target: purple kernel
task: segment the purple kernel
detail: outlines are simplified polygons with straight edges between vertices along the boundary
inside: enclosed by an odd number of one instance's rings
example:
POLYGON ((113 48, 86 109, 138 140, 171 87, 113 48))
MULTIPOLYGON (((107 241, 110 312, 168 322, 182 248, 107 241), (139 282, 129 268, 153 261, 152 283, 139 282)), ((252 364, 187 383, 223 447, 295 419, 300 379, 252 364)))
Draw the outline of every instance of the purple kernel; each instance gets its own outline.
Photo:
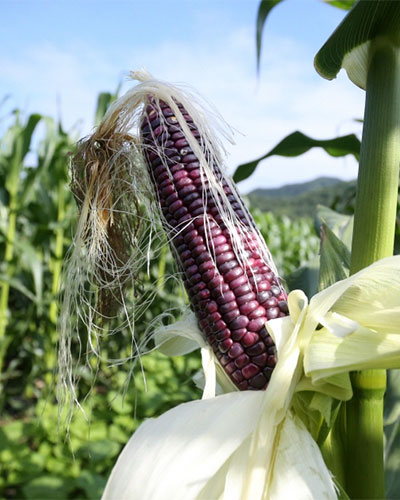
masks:
POLYGON ((217 236, 213 239, 214 246, 216 247, 227 242, 227 240, 225 236, 221 235, 217 236))
MULTIPOLYGON (((222 355, 219 360, 222 366, 224 366, 231 362, 231 359, 226 355, 222 355)), ((217 350, 217 357, 219 353, 217 350)))
POLYGON ((183 199, 183 200, 186 205, 190 205, 193 201, 199 198, 200 198, 200 194, 197 192, 194 192, 190 193, 186 196, 183 199))
POLYGON ((187 244, 192 241, 194 237, 196 237, 198 234, 197 230, 193 229, 192 231, 186 232, 183 238, 185 243, 187 244))
POLYGON ((244 353, 245 354, 240 355, 235 361, 235 366, 236 364, 237 368, 242 368, 249 363, 250 359, 248 355, 244 353))
POLYGON ((278 296, 280 295, 281 291, 279 287, 274 285, 272 286, 271 287, 271 291, 273 295, 277 297, 278 296))
POLYGON ((276 364, 277 363, 277 359, 276 355, 269 355, 267 359, 267 365, 273 368, 276 364))
POLYGON ((240 316, 240 313, 238 309, 236 308, 233 309, 225 314, 224 315, 224 320, 231 325, 234 320, 236 318, 240 316))
POLYGON ((260 304, 262 304, 271 298, 271 294, 272 295, 270 291, 263 291, 258 293, 257 294, 257 299, 260 304))
MULTIPOLYGON (((226 323, 222 320, 221 319, 217 321, 216 321, 214 325, 213 326, 214 333, 220 332, 221 331, 227 328, 227 327, 226 323)), ((214 314, 216 314, 215 312, 214 314)))
POLYGON ((223 304, 231 302, 235 300, 235 296, 233 292, 229 290, 230 291, 228 291, 219 297, 216 300, 218 304, 223 305, 223 304))
POLYGON ((253 377, 258 373, 259 373, 260 369, 259 367, 252 363, 249 363, 242 369, 242 373, 244 377, 244 378, 249 379, 253 377))
POLYGON ((206 288, 206 284, 202 281, 200 282, 195 284, 191 289, 191 290, 193 294, 197 294, 198 293, 206 288))
POLYGON ((274 319, 278 317, 279 317, 280 311, 278 307, 275 307, 267 309, 266 314, 268 320, 274 319))
POLYGON ((234 359, 243 354, 243 347, 238 342, 234 342, 228 352, 228 356, 234 359))
POLYGON ((193 162, 197 160, 197 157, 193 154, 188 154, 184 156, 183 155, 182 162, 184 163, 188 163, 193 162))
POLYGON ((233 320, 230 324, 231 329, 234 330, 239 329, 246 328, 249 322, 249 319, 246 317, 248 316, 240 315, 233 319, 233 320))
POLYGON ((278 301, 276 297, 271 297, 265 302, 264 307, 266 308, 277 307, 278 305, 278 301))
POLYGON ((252 300, 240 306, 240 311, 242 314, 247 316, 248 315, 259 306, 259 304, 256 300, 252 300))
POLYGON ((248 326, 248 329, 251 331, 257 332, 265 325, 266 319, 264 315, 263 317, 261 317, 254 319, 251 320, 248 326))
POLYGON ((214 298, 217 298, 226 293, 229 289, 229 285, 225 283, 222 283, 221 285, 216 288, 212 290, 212 294, 214 298))
POLYGON ((271 285, 270 284, 268 281, 263 281, 256 284, 256 288, 258 292, 266 291, 270 290, 271 285))
POLYGON ((215 255, 217 256, 226 252, 228 252, 231 250, 231 246, 227 243, 225 244, 220 245, 214 249, 215 255))
POLYGON ((264 352, 262 354, 252 357, 252 362, 261 367, 263 367, 265 366, 267 362, 268 354, 264 352))
POLYGON ((250 347, 246 350, 246 353, 251 356, 256 356, 265 352, 266 351, 266 347, 264 343, 261 340, 254 345, 250 347))
POLYGON ((200 245, 192 250, 193 257, 197 258, 197 263, 200 264, 206 261, 206 260, 210 260, 210 255, 207 251, 207 247, 203 244, 204 245, 200 245))
POLYGON ((233 381, 237 384, 238 384, 243 381, 243 376, 241 372, 241 370, 237 369, 232 373, 231 377, 233 381))
POLYGON ((225 366, 225 370, 228 375, 231 375, 236 369, 236 367, 233 361, 232 362, 228 364, 225 366))
POLYGON ((174 186, 170 185, 161 190, 161 196, 164 197, 168 196, 175 192, 175 190, 174 186))
POLYGON ((249 332, 245 334, 241 341, 242 345, 245 347, 249 347, 255 344, 259 338, 257 334, 252 332, 249 332))
POLYGON ((240 391, 243 391, 248 389, 248 382, 245 380, 242 381, 242 382, 237 385, 240 391))
POLYGON ((233 259, 234 259, 235 256, 233 252, 229 251, 227 251, 216 256, 216 262, 218 266, 219 266, 224 263, 233 259))
POLYGON ((187 163, 186 168, 186 169, 190 171, 190 170, 197 169, 201 166, 200 165, 199 161, 195 161, 187 163))
POLYGON ((203 273, 210 270, 215 268, 214 264, 211 259, 202 263, 199 267, 199 272, 202 273, 203 273))
POLYGON ((201 174, 200 169, 195 169, 189 172, 190 179, 195 180, 201 178, 201 174))
POLYGON ((240 307, 241 306, 255 299, 256 295, 252 292, 250 292, 237 298, 237 303, 240 307))
POLYGON ((178 199, 169 206, 169 212, 172 214, 183 206, 183 202, 179 199, 178 199))
POLYGON ((248 380, 249 385, 257 389, 263 389, 265 385, 266 385, 268 381, 266 377, 262 373, 258 373, 258 374, 248 380))
POLYGON ((179 149, 185 146, 188 146, 188 141, 184 138, 183 138, 175 141, 175 147, 179 149))
POLYGON ((221 331, 215 335, 215 339, 219 342, 223 341, 230 337, 231 332, 230 331, 228 328, 225 328, 225 329, 221 331))
MULTIPOLYGON (((188 266, 186 269, 187 276, 189 277, 197 273, 198 272, 198 268, 196 264, 195 264, 188 266)), ((191 260, 195 260, 193 259, 188 259, 191 260)))
POLYGON ((199 301, 202 300, 208 299, 210 296, 210 291, 207 289, 205 289, 198 292, 195 297, 195 300, 199 301))
MULTIPOLYGON (((183 206, 177 210, 176 211, 174 214, 175 218, 181 223, 184 221, 182 220, 188 213, 187 207, 183 206)), ((186 219, 186 220, 190 220, 191 218, 189 215, 186 219)))
POLYGON ((241 329, 237 329, 231 330, 231 336, 232 340, 236 341, 240 341, 247 332, 247 329, 245 328, 239 328, 241 329))
POLYGON ((263 306, 259 306, 249 314, 249 317, 251 320, 256 319, 261 317, 265 317, 266 313, 266 311, 264 307, 263 306))
MULTIPOLYGON (((177 187, 178 185, 178 181, 182 181, 180 180, 185 179, 188 177, 188 174, 185 170, 181 169, 184 167, 180 165, 177 165, 171 168, 171 172, 173 168, 176 172, 173 175, 174 180, 177 182, 177 187), (177 167, 180 167, 180 170, 176 171, 177 169, 177 167)), ((190 179, 186 179, 190 182, 189 183, 191 182, 190 179)))
POLYGON ((191 184, 186 185, 180 189, 178 191, 180 197, 183 198, 189 194, 195 191, 196 191, 196 187, 195 187, 192 182, 191 184))
POLYGON ((251 286, 247 283, 240 286, 239 286, 235 289, 235 293, 236 297, 239 297, 244 295, 247 294, 252 291, 251 286))
POLYGON ((238 266, 232 269, 225 274, 224 278, 226 282, 234 282, 236 279, 244 274, 244 272, 242 268, 238 266))
POLYGON ((213 289, 223 284, 224 281, 222 276, 218 275, 211 279, 208 284, 211 289, 213 289))
POLYGON ((266 380, 270 380, 273 371, 273 367, 268 367, 268 366, 264 368, 263 367, 263 372, 265 376, 268 379, 266 380))
POLYGON ((197 247, 203 244, 203 240, 202 236, 199 235, 195 237, 190 241, 188 242, 188 246, 190 250, 192 250, 197 247))
POLYGON ((165 201, 167 205, 167 206, 171 204, 175 201, 178 200, 178 194, 175 192, 174 192, 167 197, 165 201))
MULTIPOLYGON (((171 139, 177 141, 175 140, 183 138, 185 137, 183 133, 184 132, 177 132, 171 135, 171 139)), ((172 111, 169 112, 172 114, 172 111)), ((167 116, 171 116, 169 115, 164 115, 167 116)))
MULTIPOLYGON (((212 326, 216 324, 217 322, 221 320, 221 315, 218 311, 214 311, 209 313, 208 314, 208 324, 212 326)), ((218 331, 220 331, 219 329, 218 331)))
POLYGON ((197 208, 202 207, 203 207, 203 200, 201 198, 197 198, 192 202, 191 203, 188 208, 191 212, 197 208))
POLYGON ((224 304, 220 306, 220 310, 221 314, 225 314, 235 309, 236 311, 237 309, 237 304, 235 300, 231 300, 233 301, 224 304))
POLYGON ((203 273, 203 277, 204 281, 208 282, 209 281, 214 278, 217 272, 215 268, 214 267, 210 269, 203 273))
POLYGON ((248 283, 248 279, 247 276, 243 275, 231 281, 230 285, 231 289, 235 290, 239 287, 248 283))
POLYGON ((209 301, 206 306, 205 309, 209 314, 211 314, 217 311, 218 311, 218 306, 216 302, 214 301, 209 301))
POLYGON ((287 301, 280 301, 278 305, 281 312, 286 313, 286 315, 289 311, 288 310, 288 306, 287 301))
POLYGON ((202 280, 202 277, 200 273, 195 273, 197 274, 192 275, 188 280, 191 285, 194 285, 198 283, 202 280))
MULTIPOLYGON (((179 249, 176 250, 178 251, 181 261, 185 261, 190 258, 191 258, 191 254, 190 250, 186 249, 182 251, 179 251, 179 249)), ((186 247, 186 245, 182 245, 185 247, 186 247)))
POLYGON ((219 344, 219 350, 224 353, 225 353, 232 347, 233 343, 233 341, 229 338, 227 339, 226 339, 219 344))
POLYGON ((230 260, 222 264, 219 268, 221 273, 226 273, 231 270, 236 268, 238 266, 238 262, 234 259, 232 260, 230 260))
MULTIPOLYGON (((192 185, 192 180, 188 177, 186 172, 183 172, 185 174, 185 175, 177 180, 175 179, 176 180, 175 184, 178 191, 182 189, 186 186, 192 185)), ((174 177, 181 173, 183 173, 182 172, 178 172, 174 177)))

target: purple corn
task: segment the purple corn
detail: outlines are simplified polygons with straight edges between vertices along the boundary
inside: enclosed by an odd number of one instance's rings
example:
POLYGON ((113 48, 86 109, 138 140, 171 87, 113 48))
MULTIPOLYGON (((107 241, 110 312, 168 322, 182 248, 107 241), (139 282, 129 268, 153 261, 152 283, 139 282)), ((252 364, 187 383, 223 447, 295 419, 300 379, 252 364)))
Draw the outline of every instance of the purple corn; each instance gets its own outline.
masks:
MULTIPOLYGON (((210 165, 215 177, 223 188, 227 199, 241 224, 247 230, 242 242, 246 255, 245 260, 238 257, 233 240, 214 197, 210 195, 209 183, 201 173, 200 161, 190 147, 183 131, 170 106, 161 100, 156 104, 150 97, 141 125, 146 160, 160 205, 167 233, 183 276, 185 287, 190 298, 191 306, 197 317, 199 326, 205 334, 219 361, 235 385, 241 390, 252 389, 265 389, 276 363, 276 348, 265 327, 265 321, 288 315, 286 292, 282 287, 279 279, 266 263, 253 219, 217 164, 210 165)), ((192 134, 201 145, 200 133, 182 104, 177 104, 192 134)))

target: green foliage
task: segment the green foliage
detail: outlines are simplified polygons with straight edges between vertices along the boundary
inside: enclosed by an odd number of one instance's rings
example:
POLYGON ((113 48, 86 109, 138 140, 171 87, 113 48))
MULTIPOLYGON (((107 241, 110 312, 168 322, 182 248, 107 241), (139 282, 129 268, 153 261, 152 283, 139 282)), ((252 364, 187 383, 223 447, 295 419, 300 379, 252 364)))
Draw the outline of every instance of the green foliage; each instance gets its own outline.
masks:
POLYGON ((287 157, 293 157, 302 155, 314 147, 318 147, 324 149, 330 156, 337 157, 353 154, 358 160, 360 148, 360 141, 354 134, 333 138, 335 139, 320 140, 314 139, 298 131, 295 131, 278 143, 278 145, 264 155, 257 159, 239 166, 236 170, 233 176, 235 182, 239 182, 249 177, 255 170, 261 161, 275 155, 287 157))

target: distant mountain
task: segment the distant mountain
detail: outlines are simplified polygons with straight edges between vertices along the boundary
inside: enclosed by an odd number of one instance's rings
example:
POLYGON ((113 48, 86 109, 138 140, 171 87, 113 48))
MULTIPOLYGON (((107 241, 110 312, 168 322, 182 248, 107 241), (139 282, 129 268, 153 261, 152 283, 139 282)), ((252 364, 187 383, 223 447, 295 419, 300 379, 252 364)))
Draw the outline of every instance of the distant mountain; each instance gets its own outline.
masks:
POLYGON ((320 177, 314 180, 302 183, 285 185, 279 188, 261 189, 257 189, 252 191, 248 196, 255 196, 277 197, 294 196, 310 191, 322 188, 331 187, 340 184, 344 184, 342 180, 332 177, 320 177))
POLYGON ((291 217, 295 217, 304 216, 313 217, 315 213, 316 205, 321 204, 329 206, 336 200, 342 198, 347 195, 349 191, 354 192, 355 181, 345 182, 339 179, 331 177, 321 177, 311 181, 302 183, 286 185, 279 188, 267 189, 257 189, 253 191, 246 196, 252 208, 257 208, 263 211, 271 211, 278 215, 287 215, 291 217))

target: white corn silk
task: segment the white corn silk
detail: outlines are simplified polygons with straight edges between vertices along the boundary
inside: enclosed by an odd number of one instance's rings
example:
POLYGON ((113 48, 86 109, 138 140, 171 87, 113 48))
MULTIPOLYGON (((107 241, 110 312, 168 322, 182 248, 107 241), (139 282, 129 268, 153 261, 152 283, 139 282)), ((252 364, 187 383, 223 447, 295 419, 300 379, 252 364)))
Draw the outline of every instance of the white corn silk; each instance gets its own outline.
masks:
MULTIPOLYGON (((296 500, 338 498, 332 480, 316 444, 300 419, 293 412, 292 399, 296 390, 313 390, 345 401, 352 396, 349 371, 356 369, 400 367, 400 256, 384 259, 315 295, 309 303, 304 293, 298 290, 290 293, 288 301, 290 316, 269 321, 266 326, 277 344, 278 361, 266 392, 236 392, 183 404, 155 419, 146 421, 135 433, 121 454, 108 482, 103 499, 122 499, 161 500, 168 498, 189 500, 194 499, 255 500, 296 498, 296 500)), ((163 347, 174 346, 173 354, 180 353, 176 336, 168 341, 163 347)), ((206 381, 214 372, 206 355, 206 381)), ((198 343, 205 348, 203 339, 198 343)))

